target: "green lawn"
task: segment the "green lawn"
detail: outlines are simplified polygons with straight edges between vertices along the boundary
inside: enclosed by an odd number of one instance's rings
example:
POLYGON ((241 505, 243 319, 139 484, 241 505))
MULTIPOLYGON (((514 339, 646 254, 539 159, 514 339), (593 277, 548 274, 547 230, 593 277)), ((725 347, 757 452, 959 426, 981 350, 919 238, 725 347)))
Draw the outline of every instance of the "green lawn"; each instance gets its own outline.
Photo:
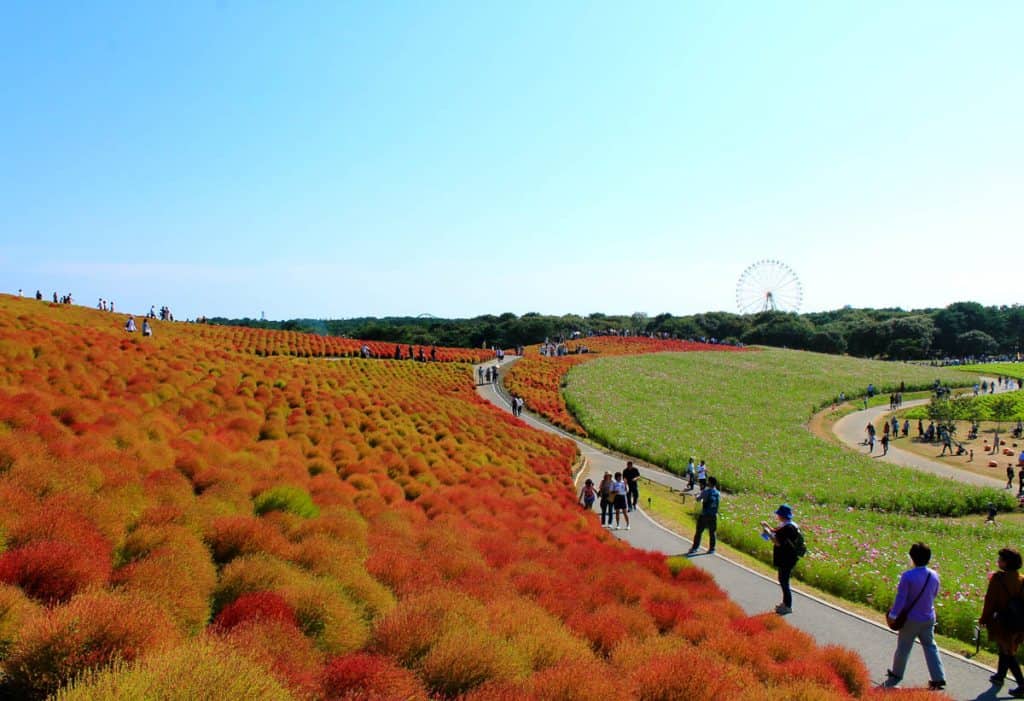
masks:
POLYGON ((980 515, 990 500, 1006 510, 1015 504, 1005 491, 974 488, 884 463, 817 439, 803 427, 811 408, 843 391, 849 396, 861 394, 869 381, 885 394, 903 381, 909 389, 931 385, 936 378, 951 384, 973 384, 974 378, 957 371, 789 351, 767 350, 756 353, 734 354, 694 353, 605 358, 575 367, 567 377, 566 397, 569 406, 593 437, 613 447, 679 472, 690 455, 705 459, 728 493, 719 528, 724 541, 758 557, 769 557, 756 525, 785 500, 793 505, 808 537, 810 552, 797 569, 801 578, 832 593, 884 609, 891 603, 897 576, 907 563, 906 552, 913 540, 931 542, 945 588, 938 605, 943 632, 966 640, 972 633, 986 579, 997 548, 1024 540, 1024 526, 1008 521, 986 527, 980 515))

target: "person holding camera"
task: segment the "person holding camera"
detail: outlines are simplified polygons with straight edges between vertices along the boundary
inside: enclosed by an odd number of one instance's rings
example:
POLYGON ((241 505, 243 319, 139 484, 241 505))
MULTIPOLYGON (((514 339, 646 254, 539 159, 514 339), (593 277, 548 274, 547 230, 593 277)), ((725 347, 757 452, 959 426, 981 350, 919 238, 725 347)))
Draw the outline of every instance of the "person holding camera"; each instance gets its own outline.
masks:
POLYGON ((887 622, 890 628, 899 631, 891 669, 887 671, 887 677, 882 686, 895 688, 902 680, 911 649, 916 639, 921 643, 930 678, 929 689, 941 691, 946 685, 942 661, 934 637, 936 617, 934 602, 939 590, 939 577, 935 571, 927 567, 930 561, 931 551, 926 544, 919 542, 912 545, 908 553, 914 567, 903 572, 900 579, 895 600, 887 616, 887 622))
POLYGON ((779 525, 774 527, 763 521, 761 522, 763 538, 773 543, 773 564, 778 572, 778 579, 782 592, 783 600, 774 610, 780 615, 792 614, 792 594, 790 586, 791 574, 798 561, 806 552, 803 537, 794 521, 792 508, 787 504, 781 504, 775 512, 779 525))

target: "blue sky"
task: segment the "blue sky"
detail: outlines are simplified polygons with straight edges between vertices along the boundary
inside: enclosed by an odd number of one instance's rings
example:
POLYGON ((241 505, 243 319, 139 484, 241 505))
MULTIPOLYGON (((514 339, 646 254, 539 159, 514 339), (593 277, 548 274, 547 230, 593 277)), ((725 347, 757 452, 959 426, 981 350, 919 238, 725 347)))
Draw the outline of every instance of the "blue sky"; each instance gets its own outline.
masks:
POLYGON ((180 319, 202 314, 280 318, 410 314, 697 312, 734 309, 736 280, 747 265, 764 257, 786 261, 803 280, 805 311, 851 306, 939 306, 967 298, 994 305, 1022 302, 1016 251, 1024 228, 1024 52, 1020 47, 1024 3, 957 3, 550 3, 261 3, 232 1, 172 3, 11 3, 0 26, 0 289, 70 293, 82 304, 110 297, 125 311, 169 304, 180 319))

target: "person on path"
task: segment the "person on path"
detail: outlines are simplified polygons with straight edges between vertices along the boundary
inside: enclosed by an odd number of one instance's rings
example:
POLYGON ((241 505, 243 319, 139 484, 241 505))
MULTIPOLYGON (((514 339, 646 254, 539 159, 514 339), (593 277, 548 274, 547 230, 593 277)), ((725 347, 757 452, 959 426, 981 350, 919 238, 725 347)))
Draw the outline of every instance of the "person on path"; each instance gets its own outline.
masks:
POLYGON ((905 418, 903 425, 902 436, 905 438, 909 436, 910 426, 910 420, 905 418))
POLYGON ((890 439, 889 433, 890 432, 886 431, 883 436, 881 440, 881 444, 883 451, 883 456, 887 455, 890 439))
POLYGON ((634 465, 632 461, 627 461, 626 467, 622 473, 626 483, 628 491, 627 499, 628 511, 636 511, 639 496, 639 491, 638 493, 640 472, 634 465))
POLYGON ((869 454, 873 454, 874 445, 875 441, 875 434, 873 432, 869 433, 867 442, 869 450, 869 454))
POLYGON ((919 418, 917 427, 918 435, 918 439, 923 440, 925 432, 923 425, 923 420, 919 418))
POLYGON ((586 511, 591 511, 597 496, 597 492, 593 480, 588 477, 585 482, 580 494, 579 502, 586 511))
POLYGON ((1024 460, 1020 462, 1021 466, 1018 472, 1018 496, 1024 496, 1024 460))
POLYGON ((698 518, 692 546, 687 554, 695 554, 699 549, 703 533, 706 529, 709 533, 709 543, 708 554, 715 554, 716 542, 717 518, 720 500, 720 493, 718 489, 718 483, 716 477, 709 477, 707 487, 695 499, 702 503, 702 510, 698 518))
POLYGON ((910 653, 916 640, 921 644, 930 678, 929 689, 940 690, 945 687, 945 675, 938 648, 934 640, 934 631, 936 619, 934 604, 940 585, 938 574, 926 566, 930 563, 931 551, 926 544, 919 542, 912 545, 909 552, 913 567, 903 572, 900 578, 895 600, 888 614, 889 618, 897 618, 906 611, 906 621, 897 634, 897 644, 892 663, 883 686, 896 687, 902 680, 910 653))
POLYGON ((484 385, 484 366, 478 366, 477 375, 478 373, 478 385, 484 385))
POLYGON ((1015 475, 1012 463, 1008 463, 1006 468, 1007 480, 1007 484, 1005 489, 1012 489, 1015 475))
POLYGON ((792 613, 792 594, 790 586, 791 575, 801 555, 802 536, 797 525, 793 520, 793 510, 788 504, 783 504, 774 512, 779 525, 773 527, 766 522, 761 523, 763 530, 763 537, 773 543, 773 566, 778 570, 778 579, 782 593, 783 601, 774 609, 777 614, 784 615, 792 613))
POLYGON ((697 480, 701 491, 705 490, 707 483, 707 468, 704 460, 701 460, 697 468, 697 480))
POLYGON ((686 475, 688 483, 686 488, 688 491, 692 491, 695 485, 696 473, 694 462, 692 455, 689 459, 686 469, 686 475))
POLYGON ((605 472, 598 489, 598 493, 600 501, 601 515, 601 524, 605 527, 611 528, 613 521, 613 496, 611 492, 612 476, 610 472, 605 472))
POLYGON ((991 575, 984 601, 982 614, 979 619, 979 627, 987 627, 989 639, 996 643, 998 650, 998 664, 996 673, 989 678, 992 684, 1002 685, 1008 671, 1012 673, 1017 686, 1009 690, 1009 696, 1016 698, 1024 698, 1024 676, 1016 656, 1019 646, 1024 640, 1024 633, 1009 631, 1000 622, 998 614, 1006 609, 1011 598, 1020 598, 1024 589, 1024 581, 1019 572, 1022 566, 1022 557, 1016 549, 1004 548, 998 551, 997 565, 999 570, 991 575))
POLYGON ((618 530, 621 522, 620 518, 625 520, 625 530, 630 530, 630 525, 628 511, 627 493, 628 489, 622 478, 622 473, 616 472, 612 481, 610 489, 613 499, 613 504, 615 516, 615 524, 613 529, 618 530))

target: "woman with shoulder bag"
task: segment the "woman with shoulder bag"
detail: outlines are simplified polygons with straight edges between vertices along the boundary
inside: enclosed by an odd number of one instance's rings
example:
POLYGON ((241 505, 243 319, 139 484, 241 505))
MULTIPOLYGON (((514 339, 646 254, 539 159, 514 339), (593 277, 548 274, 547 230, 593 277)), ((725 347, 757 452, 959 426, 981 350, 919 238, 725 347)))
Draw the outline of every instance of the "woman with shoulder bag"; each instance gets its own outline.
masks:
POLYGON ((1019 647, 1024 638, 1024 632, 1009 630, 1010 626, 1006 620, 1011 599, 1020 599, 1024 583, 1019 572, 1022 565, 1022 557, 1016 549, 1005 548, 998 551, 998 571, 991 576, 986 594, 982 613, 979 620, 979 626, 987 626, 989 638, 997 644, 999 654, 997 672, 989 679, 995 684, 1002 684, 1008 671, 1013 674, 1017 686, 1008 692, 1011 697, 1024 698, 1024 678, 1016 655, 1019 647))
POLYGON ((934 640, 934 631, 936 619, 934 604, 940 585, 938 574, 926 566, 930 563, 931 551, 926 544, 919 542, 911 546, 909 554, 913 567, 902 573, 893 605, 886 617, 891 629, 898 630, 896 647, 891 668, 882 686, 895 688, 902 680, 910 653, 916 640, 920 642, 930 677, 929 689, 940 690, 946 686, 944 670, 938 648, 934 640))

